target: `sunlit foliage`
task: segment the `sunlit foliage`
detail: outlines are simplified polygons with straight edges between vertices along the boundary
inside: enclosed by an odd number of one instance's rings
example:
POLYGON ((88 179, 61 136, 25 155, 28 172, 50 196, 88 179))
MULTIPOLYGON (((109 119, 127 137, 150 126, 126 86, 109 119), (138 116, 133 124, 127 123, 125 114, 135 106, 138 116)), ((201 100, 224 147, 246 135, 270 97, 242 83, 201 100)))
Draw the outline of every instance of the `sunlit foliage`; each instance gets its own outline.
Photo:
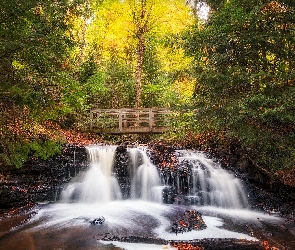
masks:
POLYGON ((141 106, 147 107, 162 106, 178 107, 187 103, 192 92, 193 80, 189 73, 190 60, 179 46, 179 34, 194 21, 189 8, 183 0, 167 1, 149 0, 145 1, 97 0, 28 1, 12 0, 3 0, 0 7, 0 102, 1 115, 0 120, 0 165, 2 160, 11 165, 20 166, 30 157, 46 158, 58 152, 64 137, 55 132, 59 127, 51 128, 52 124, 63 128, 86 129, 88 125, 89 108, 113 108, 141 106), (144 33, 142 63, 140 67, 141 91, 140 103, 136 103, 137 89, 138 48, 139 40, 137 34, 141 28, 139 21, 144 22, 148 20, 148 29, 144 33), (149 14, 141 19, 141 4, 145 4, 149 14), (56 142, 55 146, 48 142, 56 142))
POLYGON ((178 99, 171 98, 171 94, 176 97, 178 92, 174 90, 173 85, 175 82, 193 85, 192 79, 187 72, 190 68, 190 60, 184 53, 182 48, 176 44, 180 42, 178 39, 181 32, 188 28, 194 19, 190 12, 190 8, 182 0, 172 1, 158 1, 154 0, 144 1, 114 1, 110 0, 105 2, 96 10, 86 35, 88 53, 93 53, 98 67, 103 70, 106 78, 102 83, 102 88, 108 91, 106 93, 107 98, 96 99, 96 102, 92 102, 92 106, 113 108, 124 107, 132 107, 136 106, 136 83, 138 79, 138 50, 139 39, 138 32, 141 26, 146 22, 147 26, 141 42, 144 50, 141 69, 142 91, 140 105, 145 107, 160 106, 173 106, 178 105, 178 99), (136 17, 140 11, 141 2, 144 2, 144 6, 146 15, 141 21, 136 17))

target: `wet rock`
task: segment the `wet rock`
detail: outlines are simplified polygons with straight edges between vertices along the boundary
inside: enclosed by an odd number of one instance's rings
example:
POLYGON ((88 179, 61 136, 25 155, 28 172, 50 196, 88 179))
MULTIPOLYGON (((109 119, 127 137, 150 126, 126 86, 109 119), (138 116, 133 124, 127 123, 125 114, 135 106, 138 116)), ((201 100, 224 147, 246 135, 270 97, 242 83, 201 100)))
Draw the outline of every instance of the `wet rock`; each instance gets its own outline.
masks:
POLYGON ((109 234, 107 234, 103 237, 99 238, 100 240, 109 241, 116 241, 132 243, 136 243, 155 244, 159 245, 159 249, 163 245, 169 245, 179 250, 237 250, 265 250, 263 243, 259 241, 252 241, 236 239, 214 239, 192 240, 188 241, 166 240, 158 238, 145 237, 135 236, 122 237, 109 234))
POLYGON ((16 169, 14 168, 4 172, 1 175, 3 179, 0 183, 0 209, 8 209, 14 207, 22 207, 30 202, 34 203, 53 202, 58 199, 63 185, 68 182, 73 177, 77 175, 79 171, 88 168, 87 154, 84 146, 65 145, 60 155, 51 158, 47 160, 38 160, 32 157, 21 169, 16 169))
POLYGON ((130 198, 130 188, 131 184, 130 171, 130 167, 131 161, 130 156, 127 150, 127 146, 125 145, 121 145, 116 148, 114 166, 114 171, 121 190, 122 195, 123 193, 123 198, 126 199, 130 198))
POLYGON ((148 154, 153 164, 157 166, 157 167, 161 169, 165 168, 169 168, 173 171, 175 166, 177 165, 177 159, 175 156, 175 149, 172 147, 166 144, 162 143, 158 143, 154 144, 150 144, 148 148, 149 148, 148 154))
POLYGON ((202 230, 206 228, 208 228, 207 227, 202 217, 201 213, 198 212, 194 210, 186 210, 183 216, 175 221, 172 226, 171 231, 177 235, 178 233, 182 233, 187 232, 194 230, 202 230))
POLYGON ((233 239, 208 239, 204 240, 200 240, 182 241, 170 241, 170 245, 180 250, 180 249, 199 250, 203 249, 208 250, 265 250, 265 249, 262 243, 258 241, 252 241, 233 239), (184 248, 186 247, 191 247, 189 248, 184 248))
POLYGON ((105 218, 102 216, 100 217, 95 219, 91 221, 90 222, 91 225, 101 225, 105 222, 105 218))
POLYGON ((150 237, 138 236, 132 236, 134 235, 126 236, 119 236, 110 234, 106 234, 102 238, 98 238, 101 240, 108 241, 118 241, 132 243, 136 243, 155 244, 164 245, 168 244, 168 241, 163 239, 150 237))
POLYGON ((162 192, 162 199, 164 204, 173 204, 175 201, 176 196, 177 196, 175 187, 171 186, 168 186, 164 188, 162 192))

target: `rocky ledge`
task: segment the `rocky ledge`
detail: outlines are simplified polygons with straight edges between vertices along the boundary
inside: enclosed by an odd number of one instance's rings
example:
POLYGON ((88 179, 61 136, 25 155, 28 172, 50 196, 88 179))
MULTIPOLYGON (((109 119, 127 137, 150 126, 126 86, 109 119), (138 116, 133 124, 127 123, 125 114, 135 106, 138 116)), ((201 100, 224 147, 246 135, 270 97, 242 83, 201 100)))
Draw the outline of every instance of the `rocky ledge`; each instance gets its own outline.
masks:
POLYGON ((70 181, 72 177, 76 176, 79 171, 88 168, 87 154, 84 146, 69 145, 65 145, 60 155, 51 158, 47 160, 38 160, 31 158, 21 169, 11 168, 1 169, 0 176, 0 209, 7 209, 24 207, 29 204, 53 202, 57 199, 64 184, 70 181))

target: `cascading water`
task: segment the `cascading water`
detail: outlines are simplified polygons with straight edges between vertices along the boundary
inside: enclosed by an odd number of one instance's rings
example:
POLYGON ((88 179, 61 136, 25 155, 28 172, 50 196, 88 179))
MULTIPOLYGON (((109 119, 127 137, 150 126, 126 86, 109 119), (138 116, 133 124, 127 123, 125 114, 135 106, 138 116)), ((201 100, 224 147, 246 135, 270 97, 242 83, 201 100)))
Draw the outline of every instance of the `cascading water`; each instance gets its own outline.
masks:
MULTIPOLYGON (((211 160, 205 157, 204 154, 192 151, 182 150, 175 151, 178 161, 177 170, 160 178, 159 170, 152 163, 148 156, 146 148, 142 147, 126 149, 130 159, 129 164, 130 196, 132 200, 139 199, 161 203, 163 199, 162 195, 164 188, 171 187, 176 188, 176 194, 185 198, 186 203, 190 205, 208 205, 227 208, 247 208, 247 198, 239 179, 222 168, 211 160)), ((75 201, 88 203, 101 202, 106 202, 122 199, 123 195, 114 170, 113 168, 116 151, 116 146, 88 146, 87 150, 90 162, 90 168, 79 180, 72 183, 62 192, 62 201, 66 202, 75 201)))
POLYGON ((187 199, 190 204, 195 205, 208 205, 226 208, 245 208, 248 206, 247 197, 239 179, 225 170, 221 168, 219 164, 214 163, 211 159, 206 158, 203 153, 191 151, 185 151, 181 150, 177 152, 180 167, 187 167, 185 178, 180 179, 179 174, 177 177, 177 190, 181 189, 181 185, 187 185, 188 189, 187 199), (181 183, 185 180, 185 184, 181 183))
MULTIPOLYGON (((139 152, 138 148, 130 148, 129 150, 131 161, 131 167, 130 172, 131 176, 136 176, 137 171, 137 167, 139 160, 140 162, 139 152)), ((136 185, 135 178, 133 178, 131 182, 131 197, 132 199, 136 199, 137 198, 136 193, 136 185)))
MULTIPOLYGON (((62 202, 69 202, 74 201, 86 203, 107 202, 114 200, 121 200, 123 195, 113 168, 116 150, 116 146, 89 146, 87 148, 90 164, 89 170, 80 177, 78 181, 74 180, 62 193, 62 202)), ((128 150, 131 160, 131 168, 129 172, 131 185, 131 198, 157 202, 161 203, 162 197, 162 189, 159 174, 157 168, 150 161, 144 148, 130 148, 128 150)))
POLYGON ((116 150, 116 146, 91 146, 87 147, 88 154, 90 163, 90 167, 88 171, 80 178, 78 182, 73 182, 66 188, 62 194, 62 201, 67 202, 74 200, 76 200, 79 202, 91 203, 102 202, 108 202, 113 200, 117 200, 122 198, 122 196, 118 182, 113 172, 113 168, 114 158, 116 150))
POLYGON ((140 199, 148 201, 153 201, 161 203, 162 199, 162 188, 159 173, 157 169, 151 162, 147 155, 145 148, 131 148, 129 150, 132 162, 131 179, 131 197, 134 199, 140 199), (140 155, 142 159, 142 163, 138 166, 139 159, 140 155))
POLYGON ((154 165, 147 155, 153 155, 153 161, 157 162, 157 156, 151 151, 144 147, 130 148, 111 146, 87 146, 90 168, 85 172, 80 172, 67 186, 62 193, 61 201, 57 203, 44 205, 23 229, 12 231, 4 237, 0 237, 0 249, 41 249, 50 242, 50 249, 94 249, 115 249, 111 246, 104 247, 104 244, 113 244, 128 250, 134 249, 171 249, 161 245, 147 245, 147 248, 140 242, 127 245, 119 242, 104 241, 109 234, 110 239, 120 237, 127 239, 134 235, 140 239, 171 240, 179 241, 212 238, 241 238, 251 240, 257 240, 248 232, 249 224, 263 223, 263 228, 267 223, 280 225, 282 220, 269 214, 261 213, 247 209, 247 200, 240 181, 211 160, 206 158, 202 153, 184 150, 176 151, 172 158, 176 157, 175 165, 162 165, 162 169, 154 165), (172 232, 171 227, 188 208, 202 213, 202 217, 207 227, 202 230, 193 230, 181 233, 172 232), (228 223, 226 227, 222 227, 223 222, 228 223), (92 222, 103 221, 97 225, 92 222), (190 206, 181 206, 185 204, 190 206))

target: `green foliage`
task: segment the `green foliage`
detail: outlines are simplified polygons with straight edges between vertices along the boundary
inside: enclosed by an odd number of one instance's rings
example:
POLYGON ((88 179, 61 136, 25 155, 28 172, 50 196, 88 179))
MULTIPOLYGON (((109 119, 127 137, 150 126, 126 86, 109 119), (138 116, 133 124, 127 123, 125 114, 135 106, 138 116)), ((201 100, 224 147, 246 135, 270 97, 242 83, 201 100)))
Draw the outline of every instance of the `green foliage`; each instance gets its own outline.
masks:
POLYGON ((134 80, 132 76, 132 68, 128 65, 124 64, 114 56, 111 60, 102 65, 103 71, 89 79, 88 86, 96 86, 96 91, 94 91, 90 100, 92 107, 97 108, 97 107, 104 108, 111 108, 132 107, 134 103, 135 95, 134 84, 134 80), (96 80, 96 83, 92 82, 96 80))
POLYGON ((97 66, 94 60, 94 57, 92 53, 87 60, 80 66, 79 71, 79 82, 84 83, 86 83, 90 77, 91 78, 95 73, 96 75, 97 70, 97 66))
POLYGON ((195 95, 196 121, 200 123, 203 130, 210 131, 217 130, 233 138, 238 138, 253 156, 258 163, 267 168, 274 171, 279 168, 286 168, 294 166, 295 161, 294 156, 295 148, 293 144, 295 127, 295 91, 294 83, 295 79, 294 46, 295 11, 293 7, 287 5, 283 5, 276 1, 228 1, 217 9, 207 23, 201 29, 197 24, 187 36, 187 52, 194 57, 197 80, 195 88, 195 95))
POLYGON ((6 145, 7 152, 5 155, 4 153, 0 154, 0 160, 5 162, 8 165, 14 166, 18 168, 22 167, 23 164, 31 157, 35 157, 39 159, 45 160, 52 156, 56 155, 56 154, 60 153, 62 147, 60 143, 50 140, 43 141, 42 139, 37 141, 15 141, 6 145))
MULTIPOLYGON (((181 107, 187 104, 192 93, 193 80, 189 73, 191 59, 185 56, 183 49, 176 45, 180 34, 184 30, 192 23, 193 18, 183 0, 172 1, 147 0, 148 15, 141 20, 140 13, 135 17, 134 7, 139 8, 135 1, 121 1, 109 0, 105 1, 85 0, 38 1, 2 0, 0 8, 0 109, 2 115, 0 119, 1 157, 8 163, 19 167, 32 155, 45 159, 59 150, 49 143, 58 140, 46 130, 45 121, 56 123, 62 128, 86 129, 89 124, 89 108, 113 108, 134 107, 136 102, 136 73, 138 59, 136 25, 137 21, 149 22, 148 29, 144 33, 144 55, 142 63, 142 96, 141 105, 148 107, 181 107), (46 143, 35 139, 37 134, 42 133, 38 129, 48 135, 46 143), (167 43, 173 35, 174 42, 167 43), (52 146, 52 152, 48 149, 52 146)), ((112 127, 112 120, 105 119, 104 127, 112 127)))
POLYGON ((115 118, 107 114, 103 114, 101 115, 94 120, 96 121, 92 121, 94 126, 99 128, 102 129, 107 129, 114 128, 118 127, 118 123, 117 119, 113 119, 115 118))
POLYGON ((171 124, 172 128, 171 129, 175 135, 173 136, 175 137, 180 140, 181 140, 186 137, 189 132, 198 130, 197 126, 199 125, 196 123, 194 123, 194 112, 193 112, 189 110, 182 110, 182 112, 178 112, 174 113, 171 119, 171 124))
POLYGON ((1 152, 1 158, 5 159, 7 163, 20 167, 30 154, 43 158, 47 158, 57 152, 61 148, 49 139, 44 142, 35 140, 36 131, 26 132, 27 128, 47 120, 61 121, 70 113, 85 110, 86 105, 83 93, 85 92, 82 85, 75 78, 75 68, 70 65, 71 55, 77 44, 72 34, 74 20, 80 18, 81 14, 88 15, 88 1, 75 0, 71 1, 42 1, 30 0, 26 1, 12 0, 2 0, 0 8, 0 110, 4 118, 0 120, 1 152))
POLYGON ((54 3, 51 1, 45 1, 41 2, 33 0, 22 2, 16 0, 8 1, 5 0, 1 5, 0 48, 0 72, 1 90, 7 94, 1 97, 3 101, 12 102, 20 106, 25 106, 29 108, 33 117, 40 120, 55 119, 59 112, 68 112, 68 105, 64 106, 61 97, 69 90, 68 85, 69 81, 74 81, 68 63, 69 54, 74 45, 74 40, 70 37, 69 32, 72 26, 68 18, 72 15, 77 15, 79 10, 83 6, 77 1, 61 1, 54 3))

